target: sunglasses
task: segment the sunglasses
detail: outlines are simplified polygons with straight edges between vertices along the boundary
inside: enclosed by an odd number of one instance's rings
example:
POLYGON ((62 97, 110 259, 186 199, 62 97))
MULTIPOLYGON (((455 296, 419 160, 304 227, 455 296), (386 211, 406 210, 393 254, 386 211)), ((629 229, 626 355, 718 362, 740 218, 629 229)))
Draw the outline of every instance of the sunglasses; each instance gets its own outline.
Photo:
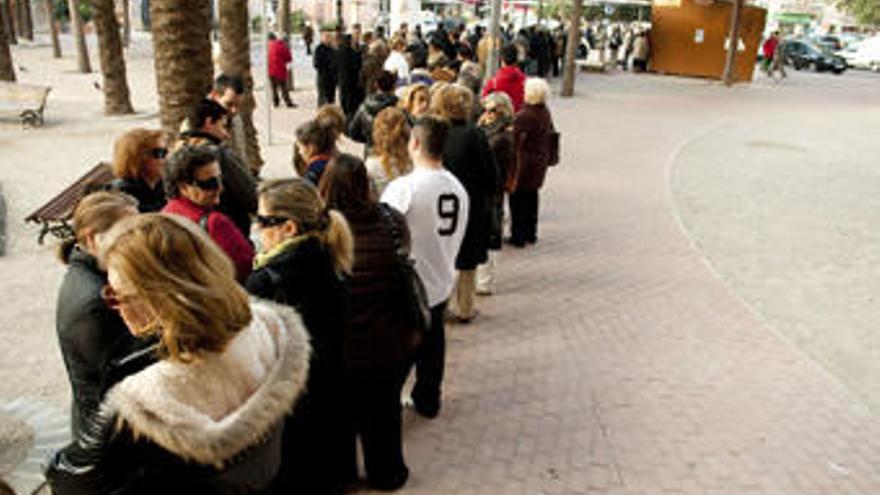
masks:
POLYGON ((208 179, 201 180, 195 179, 191 182, 198 188, 206 191, 215 191, 221 188, 221 181, 220 177, 215 176, 208 179))
POLYGON ((168 153, 168 149, 166 148, 154 148, 150 150, 150 156, 157 159, 165 159, 168 153))
POLYGON ((100 296, 107 306, 114 309, 118 308, 121 305, 126 304, 135 299, 135 296, 118 294, 108 283, 101 288, 100 296))
POLYGON ((286 222, 291 219, 286 217, 276 216, 270 216, 256 215, 255 220, 259 228, 265 228, 272 227, 284 224, 286 222))

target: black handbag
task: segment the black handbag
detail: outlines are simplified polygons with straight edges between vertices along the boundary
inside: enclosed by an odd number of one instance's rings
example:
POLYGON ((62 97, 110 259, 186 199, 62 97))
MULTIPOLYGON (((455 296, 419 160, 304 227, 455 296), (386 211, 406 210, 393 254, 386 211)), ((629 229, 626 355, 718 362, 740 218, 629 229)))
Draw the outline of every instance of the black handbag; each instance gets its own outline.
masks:
POLYGON ((425 288, 423 283, 414 266, 414 261, 410 258, 408 249, 403 245, 402 236, 396 225, 387 205, 381 204, 380 209, 388 227, 395 246, 397 260, 396 267, 397 274, 401 285, 405 318, 409 325, 416 334, 420 336, 428 332, 431 326, 431 312, 425 288))
POLYGON ((558 164, 560 160, 560 142, 561 134, 554 129, 553 129, 548 132, 547 138, 548 162, 548 166, 554 166, 558 164))

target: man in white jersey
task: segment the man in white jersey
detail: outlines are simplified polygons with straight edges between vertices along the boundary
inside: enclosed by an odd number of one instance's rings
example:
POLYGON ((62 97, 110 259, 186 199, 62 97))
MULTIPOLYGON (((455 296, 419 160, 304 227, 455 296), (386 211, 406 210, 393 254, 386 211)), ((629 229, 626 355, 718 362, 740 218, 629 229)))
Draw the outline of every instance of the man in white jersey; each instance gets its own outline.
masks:
POLYGON ((414 166, 413 171, 390 182, 380 200, 395 208, 405 215, 411 236, 411 255, 415 262, 415 268, 424 283, 431 311, 431 326, 415 356, 416 380, 412 393, 414 407, 419 414, 431 418, 436 417, 440 410, 441 388, 445 363, 445 341, 444 312, 455 282, 455 262, 468 221, 469 199, 466 191, 459 181, 443 167, 442 152, 449 126, 444 120, 431 116, 424 116, 414 124, 408 145, 409 154, 414 166))

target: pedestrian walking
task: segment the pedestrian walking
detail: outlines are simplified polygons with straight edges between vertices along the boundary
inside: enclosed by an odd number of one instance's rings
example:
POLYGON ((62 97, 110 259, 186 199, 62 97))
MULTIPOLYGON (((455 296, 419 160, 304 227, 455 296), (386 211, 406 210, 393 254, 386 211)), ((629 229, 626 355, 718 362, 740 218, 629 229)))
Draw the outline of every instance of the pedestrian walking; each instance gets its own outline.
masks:
POLYGON ((457 178, 443 167, 443 149, 448 133, 448 124, 442 119, 429 115, 418 119, 411 132, 408 149, 414 168, 412 172, 391 182, 381 197, 381 201, 401 212, 405 216, 411 235, 412 243, 411 256, 415 263, 415 268, 425 287, 431 311, 431 326, 415 353, 416 380, 411 395, 414 408, 422 417, 435 418, 441 410, 442 387, 445 365, 445 331, 444 314, 448 299, 455 283, 455 259, 461 245, 468 219, 468 194, 457 178))
POLYGON ((306 47, 307 55, 312 56, 312 45, 314 41, 314 30, 310 22, 307 20, 302 33, 304 44, 305 42, 306 47))

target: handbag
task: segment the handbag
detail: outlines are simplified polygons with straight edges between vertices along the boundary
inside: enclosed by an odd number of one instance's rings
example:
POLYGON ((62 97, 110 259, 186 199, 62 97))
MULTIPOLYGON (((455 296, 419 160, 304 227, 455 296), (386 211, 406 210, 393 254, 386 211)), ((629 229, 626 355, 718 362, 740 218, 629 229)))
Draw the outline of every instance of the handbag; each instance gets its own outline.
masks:
POLYGON ((388 227, 395 246, 397 260, 396 265, 397 276, 401 284, 405 320, 412 330, 420 337, 429 331, 431 326, 431 312, 425 287, 414 266, 414 261, 410 258, 408 249, 403 245, 402 236, 395 223, 388 206, 381 203, 380 209, 388 227))
POLYGON ((548 164, 548 166, 554 166, 558 164, 560 160, 560 154, 559 156, 561 134, 554 129, 551 129, 547 135, 548 164))

